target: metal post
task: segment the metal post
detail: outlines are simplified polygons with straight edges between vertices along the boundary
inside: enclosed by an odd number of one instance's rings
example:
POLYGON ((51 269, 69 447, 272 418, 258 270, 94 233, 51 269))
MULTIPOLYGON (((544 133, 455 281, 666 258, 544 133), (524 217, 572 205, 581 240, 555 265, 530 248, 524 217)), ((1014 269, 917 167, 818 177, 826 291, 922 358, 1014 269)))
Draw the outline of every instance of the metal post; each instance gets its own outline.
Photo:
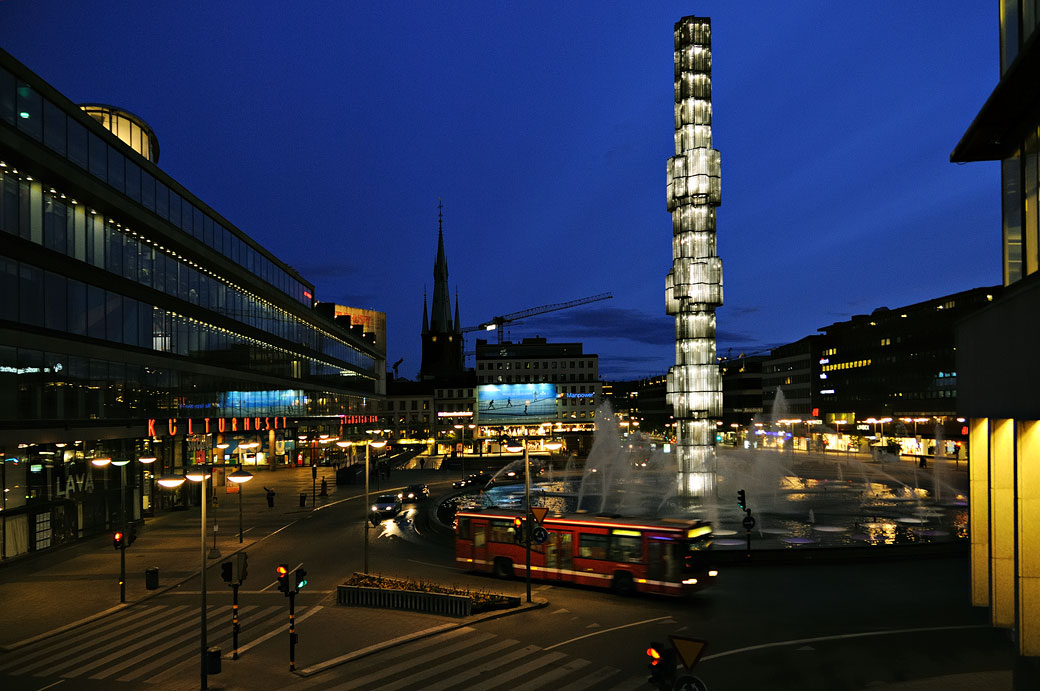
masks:
POLYGON ((294 604, 296 592, 291 589, 288 595, 289 599, 289 667, 291 672, 295 670, 295 646, 296 642, 295 623, 294 604))
POLYGON ((532 515, 530 505, 530 483, 529 454, 526 439, 524 445, 525 489, 525 541, 526 589, 526 602, 531 604, 531 561, 532 515))
POLYGON ((202 466, 203 479, 200 487, 201 505, 201 531, 200 546, 201 566, 200 577, 201 599, 200 630, 201 690, 208 690, 207 669, 207 640, 206 617, 207 608, 206 577, 207 558, 206 547, 206 530, 207 520, 206 516, 208 488, 206 484, 206 467, 202 466))
POLYGON ((240 544, 243 543, 243 514, 242 501, 243 485, 246 483, 238 483, 239 505, 239 540, 240 544))
POLYGON ((120 548, 120 585, 120 603, 126 603, 125 588, 126 579, 125 572, 125 552, 127 537, 127 532, 124 530, 120 548))
POLYGON ((239 613, 238 596, 240 583, 232 583, 233 593, 233 651, 232 660, 238 660, 238 636, 240 628, 239 621, 239 613))
POLYGON ((363 561, 363 573, 368 574, 368 562, 369 528, 370 523, 369 518, 370 503, 369 490, 370 445, 366 441, 365 464, 365 499, 363 515, 364 523, 364 538, 363 561))
MULTIPOLYGON (((312 508, 316 507, 315 506, 316 498, 316 480, 317 466, 313 462, 313 458, 311 467, 312 471, 312 508)), ((324 452, 324 446, 323 448, 323 454, 324 452)))

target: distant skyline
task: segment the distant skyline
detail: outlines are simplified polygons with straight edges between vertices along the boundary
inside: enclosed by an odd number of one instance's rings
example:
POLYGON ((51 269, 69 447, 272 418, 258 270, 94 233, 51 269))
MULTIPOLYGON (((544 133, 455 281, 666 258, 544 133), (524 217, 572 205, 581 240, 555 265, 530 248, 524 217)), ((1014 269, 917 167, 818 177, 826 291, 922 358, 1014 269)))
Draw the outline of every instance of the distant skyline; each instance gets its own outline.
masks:
POLYGON ((532 307, 610 292, 615 298, 510 324, 505 336, 581 343, 599 356, 602 379, 625 379, 664 374, 674 361, 674 320, 664 312, 664 281, 671 262, 671 221, 665 205, 665 164, 673 152, 672 25, 685 14, 712 18, 714 142, 722 158, 722 200, 717 223, 725 302, 717 311, 718 353, 760 352, 878 307, 895 307, 1001 282, 999 164, 953 165, 948 156, 998 80, 996 2, 714 2, 481 4, 458 2, 312 3, 72 3, 49 0, 0 1, 0 45, 75 102, 108 102, 140 115, 155 131, 161 148, 160 167, 315 285, 317 299, 387 312, 389 365, 402 357, 401 376, 413 377, 419 368, 423 292, 432 294, 439 200, 443 198, 444 232, 453 304, 457 289, 464 326, 532 307))

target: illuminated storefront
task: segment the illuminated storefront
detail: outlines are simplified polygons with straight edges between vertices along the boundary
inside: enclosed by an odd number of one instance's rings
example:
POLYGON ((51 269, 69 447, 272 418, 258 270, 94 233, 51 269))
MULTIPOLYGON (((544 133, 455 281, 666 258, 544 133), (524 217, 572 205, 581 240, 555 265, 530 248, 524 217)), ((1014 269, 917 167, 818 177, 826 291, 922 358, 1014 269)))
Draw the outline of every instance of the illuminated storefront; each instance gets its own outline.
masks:
MULTIPOLYGON (((344 424, 345 419, 374 417, 385 390, 385 345, 313 309, 315 287, 157 167, 159 148, 155 133, 138 117, 109 105, 79 107, 0 49, 0 315, 0 451, 3 455, 0 558, 7 558, 101 531, 124 513, 133 518, 158 509, 151 497, 151 475, 178 471, 193 461, 250 458, 273 464, 299 461, 295 448, 300 429, 312 434, 364 435, 364 424, 344 424), (222 455, 220 444, 240 452, 222 455)), ((184 503, 188 494, 164 493, 163 502, 184 503)))

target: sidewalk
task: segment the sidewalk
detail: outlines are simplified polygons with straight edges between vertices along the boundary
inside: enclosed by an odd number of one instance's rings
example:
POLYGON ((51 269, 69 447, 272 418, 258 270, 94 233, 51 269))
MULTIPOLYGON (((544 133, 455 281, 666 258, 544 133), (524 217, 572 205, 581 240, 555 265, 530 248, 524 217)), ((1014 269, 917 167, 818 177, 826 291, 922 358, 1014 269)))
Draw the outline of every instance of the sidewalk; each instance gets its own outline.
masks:
MULTIPOLYGON (((6 623, 0 634, 0 651, 53 630, 112 612, 159 593, 197 574, 200 566, 200 508, 196 506, 145 519, 134 545, 126 549, 126 604, 120 604, 120 554, 113 546, 110 532, 39 554, 16 559, 0 567, 0 596, 6 623), (146 589, 145 569, 158 568, 159 589, 146 589)), ((209 505, 207 520, 211 532, 214 515, 219 529, 215 542, 222 557, 208 561, 212 565, 311 512, 311 469, 306 467, 254 472, 254 478, 243 485, 242 512, 254 527, 238 541, 239 496, 225 494, 220 473, 216 477, 217 506, 209 505), (268 508, 264 486, 275 489, 275 508, 268 508), (307 493, 307 507, 299 507, 299 494, 307 493)), ((329 497, 315 496, 317 508, 336 500, 335 472, 332 467, 318 467, 318 492, 321 476, 327 477, 329 497)), ((207 549, 212 546, 213 533, 207 533, 207 549)), ((349 484, 343 491, 352 494, 349 484)))

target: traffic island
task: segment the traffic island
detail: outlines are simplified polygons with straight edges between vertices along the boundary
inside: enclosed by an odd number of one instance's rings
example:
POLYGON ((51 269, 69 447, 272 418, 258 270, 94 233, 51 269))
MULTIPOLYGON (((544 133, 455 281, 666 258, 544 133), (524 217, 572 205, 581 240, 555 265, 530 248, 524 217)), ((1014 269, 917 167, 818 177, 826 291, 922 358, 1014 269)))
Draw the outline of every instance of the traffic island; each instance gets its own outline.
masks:
POLYGON ((337 587, 337 604, 343 605, 402 610, 456 617, 466 617, 477 614, 520 606, 520 598, 482 591, 476 591, 426 582, 358 573, 354 573, 346 583, 337 587))

